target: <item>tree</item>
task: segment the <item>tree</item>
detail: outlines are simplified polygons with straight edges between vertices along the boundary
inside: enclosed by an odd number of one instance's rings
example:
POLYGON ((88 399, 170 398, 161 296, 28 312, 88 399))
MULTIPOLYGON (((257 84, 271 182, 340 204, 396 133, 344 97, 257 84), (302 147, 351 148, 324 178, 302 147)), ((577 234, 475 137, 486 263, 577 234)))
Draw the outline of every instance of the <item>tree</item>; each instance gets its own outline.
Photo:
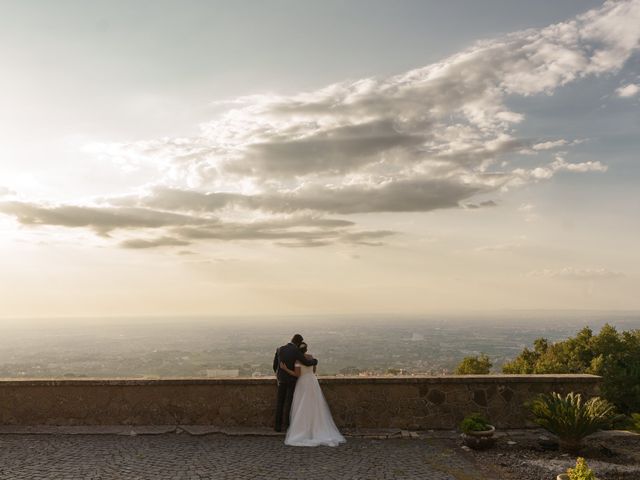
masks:
POLYGON ((457 367, 455 373, 459 375, 488 374, 489 374, 492 366, 492 363, 487 355, 482 354, 479 356, 475 356, 465 357, 457 367))
POLYGON ((597 335, 590 328, 586 327, 579 331, 576 336, 550 345, 545 338, 535 340, 533 350, 525 348, 519 356, 503 366, 503 373, 530 374, 561 373, 585 373, 603 376, 601 392, 605 398, 615 404, 620 411, 627 413, 640 411, 640 330, 618 332, 613 326, 606 324, 597 335))

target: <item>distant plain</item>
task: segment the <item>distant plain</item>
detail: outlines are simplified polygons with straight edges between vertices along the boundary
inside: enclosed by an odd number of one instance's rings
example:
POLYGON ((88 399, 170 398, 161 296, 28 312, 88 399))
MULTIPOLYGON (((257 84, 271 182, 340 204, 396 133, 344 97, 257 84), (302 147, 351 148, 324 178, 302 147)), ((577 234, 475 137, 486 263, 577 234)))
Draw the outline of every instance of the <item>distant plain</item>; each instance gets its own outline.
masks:
POLYGON ((596 331, 607 322, 621 330, 640 329, 640 312, 548 311, 502 311, 497 313, 409 316, 386 314, 363 316, 228 317, 153 317, 4 319, 0 325, 0 377, 68 377, 257 377, 270 375, 273 355, 277 347, 287 342, 293 333, 302 332, 309 345, 310 351, 320 359, 319 375, 445 374, 452 372, 464 356, 488 353, 493 363, 493 371, 500 372, 502 364, 541 336, 555 342, 571 336, 586 325, 596 331))

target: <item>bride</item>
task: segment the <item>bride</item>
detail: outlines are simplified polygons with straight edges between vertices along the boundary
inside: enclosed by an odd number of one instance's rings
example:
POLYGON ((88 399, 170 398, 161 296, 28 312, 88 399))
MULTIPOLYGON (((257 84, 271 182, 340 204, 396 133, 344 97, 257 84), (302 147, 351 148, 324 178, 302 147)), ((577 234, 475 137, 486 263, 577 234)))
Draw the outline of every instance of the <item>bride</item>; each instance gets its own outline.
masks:
MULTIPOLYGON (((291 375, 298 377, 292 401, 289 427, 286 434, 285 444, 295 446, 314 446, 325 445, 334 447, 346 441, 337 428, 333 420, 315 373, 316 366, 308 367, 296 362, 294 371, 289 370, 284 363, 279 364, 281 368, 291 375)), ((313 358, 307 353, 307 344, 303 342, 299 347, 303 354, 309 358, 313 358)))

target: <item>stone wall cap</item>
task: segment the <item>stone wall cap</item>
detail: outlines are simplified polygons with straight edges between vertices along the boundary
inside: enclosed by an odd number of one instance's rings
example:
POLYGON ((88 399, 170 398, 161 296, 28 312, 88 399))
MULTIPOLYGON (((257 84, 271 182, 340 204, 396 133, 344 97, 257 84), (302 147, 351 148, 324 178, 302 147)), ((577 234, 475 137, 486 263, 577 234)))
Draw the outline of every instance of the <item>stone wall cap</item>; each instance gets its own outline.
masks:
MULTIPOLYGON (((500 375, 495 375, 453 375, 431 376, 387 376, 369 377, 353 376, 319 377, 320 383, 327 384, 433 384, 470 383, 468 384, 489 383, 598 383, 602 377, 594 375, 580 374, 500 375)), ((245 378, 211 378, 207 377, 161 378, 56 378, 0 378, 0 386, 129 386, 142 385, 146 386, 199 385, 262 385, 275 383, 275 377, 245 378)))

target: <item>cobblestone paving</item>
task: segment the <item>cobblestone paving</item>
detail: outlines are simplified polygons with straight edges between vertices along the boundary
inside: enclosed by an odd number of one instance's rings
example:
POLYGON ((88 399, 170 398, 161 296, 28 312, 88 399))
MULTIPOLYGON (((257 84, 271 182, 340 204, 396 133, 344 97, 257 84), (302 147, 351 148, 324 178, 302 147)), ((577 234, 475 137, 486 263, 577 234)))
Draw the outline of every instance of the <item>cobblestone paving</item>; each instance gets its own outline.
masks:
POLYGON ((282 437, 230 437, 222 435, 195 436, 174 434, 141 436, 91 435, 0 435, 0 479, 75 479, 177 479, 199 480, 208 479, 303 479, 307 480, 356 479, 385 479, 482 480, 486 478, 478 470, 472 459, 459 449, 455 443, 449 440, 417 439, 379 440, 349 437, 346 445, 338 447, 297 448, 284 446, 282 437))

